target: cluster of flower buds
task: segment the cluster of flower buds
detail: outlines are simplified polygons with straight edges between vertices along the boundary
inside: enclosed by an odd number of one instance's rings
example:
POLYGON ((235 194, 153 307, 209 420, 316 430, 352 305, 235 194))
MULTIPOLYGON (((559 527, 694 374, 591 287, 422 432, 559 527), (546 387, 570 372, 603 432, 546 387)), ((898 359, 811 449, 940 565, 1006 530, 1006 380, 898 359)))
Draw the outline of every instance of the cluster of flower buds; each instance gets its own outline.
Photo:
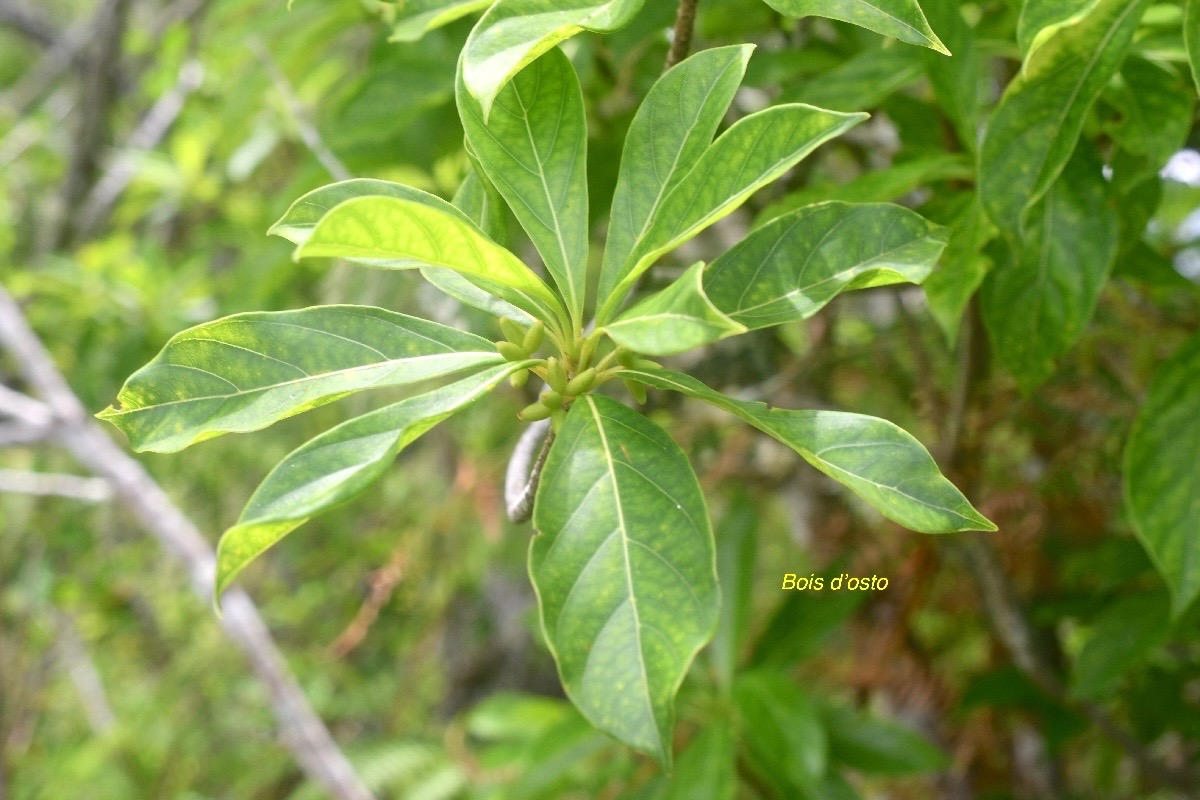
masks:
POLYGON ((552 357, 546 361, 545 376, 547 387, 540 395, 538 401, 526 407, 518 415, 522 420, 531 421, 554 418, 556 423, 561 421, 561 417, 574 399, 588 391, 597 383, 597 368, 589 367, 572 376, 567 371, 562 361, 552 357))

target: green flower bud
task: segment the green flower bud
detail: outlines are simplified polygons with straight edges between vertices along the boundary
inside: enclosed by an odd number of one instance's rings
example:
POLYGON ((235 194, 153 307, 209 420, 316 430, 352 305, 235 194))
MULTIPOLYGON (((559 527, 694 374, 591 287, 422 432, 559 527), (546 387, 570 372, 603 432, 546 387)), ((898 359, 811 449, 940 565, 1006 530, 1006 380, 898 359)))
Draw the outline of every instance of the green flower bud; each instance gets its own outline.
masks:
POLYGON ((500 341, 495 343, 497 348, 502 356, 509 361, 521 361, 526 359, 528 355, 521 347, 506 341, 500 341))
POLYGON ((562 364, 557 358, 550 358, 547 363, 547 382, 551 388, 560 393, 565 392, 567 384, 567 376, 562 364))
POLYGON ((539 400, 541 404, 552 410, 561 406, 564 396, 560 393, 551 389, 547 389, 541 393, 539 400))
POLYGON ((526 385, 528 381, 530 373, 529 370, 522 370, 511 375, 509 381, 513 388, 519 389, 526 385))
POLYGON ((595 383, 597 373, 595 368, 588 368, 571 379, 567 384, 565 394, 572 396, 578 396, 589 390, 595 383))
POLYGON ((638 404, 644 405, 647 401, 647 395, 646 388, 643 384, 627 379, 622 379, 627 389, 634 398, 638 404))
POLYGON ((562 408, 558 408, 551 413, 552 428, 556 434, 561 428, 566 416, 566 410, 562 408))
POLYGON ((532 325, 524 335, 521 344, 522 348, 528 353, 533 353, 540 347, 544 339, 545 331, 545 326, 543 322, 539 320, 532 325))
POLYGON ((528 406, 518 413, 518 417, 524 421, 536 421, 549 418, 552 414, 552 410, 539 402, 528 406))
POLYGON ((500 327, 506 339, 511 343, 517 346, 522 346, 526 335, 526 329, 521 326, 511 319, 505 318, 500 318, 500 327))

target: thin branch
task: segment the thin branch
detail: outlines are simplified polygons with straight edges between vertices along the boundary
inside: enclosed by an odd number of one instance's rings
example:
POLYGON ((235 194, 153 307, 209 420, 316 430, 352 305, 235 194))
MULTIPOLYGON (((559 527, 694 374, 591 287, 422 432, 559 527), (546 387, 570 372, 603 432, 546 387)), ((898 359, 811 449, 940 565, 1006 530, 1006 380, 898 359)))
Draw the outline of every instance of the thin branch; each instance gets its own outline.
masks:
POLYGON ((44 428, 50 426, 53 421, 53 414, 47 404, 9 388, 0 382, 0 414, 11 418, 34 428, 44 428))
POLYGON ((116 723, 116 717, 108 700, 100 673, 76 627, 74 620, 67 614, 57 611, 57 647, 60 662, 80 698, 80 702, 89 725, 95 734, 102 735, 110 731, 116 723))
POLYGON ((289 113, 305 146, 317 159, 331 176, 338 181, 350 180, 351 173, 327 145, 310 117, 309 113, 285 74, 261 40, 255 39, 250 42, 252 48, 269 75, 276 89, 283 98, 289 113))
POLYGON ((679 0, 677 15, 673 30, 671 44, 665 67, 669 69, 684 60, 690 52, 695 23, 696 11, 698 0, 679 0))
POLYGON ((112 490, 107 481, 97 478, 90 478, 67 474, 34 472, 18 470, 0 469, 0 493, 12 493, 51 497, 59 497, 93 503, 106 502, 112 498, 112 490))
POLYGON ((59 32, 49 18, 39 10, 11 0, 3 0, 0 4, 0 25, 12 29, 43 47, 52 47, 60 37, 59 32))
MULTIPOLYGON (((151 476, 95 423, 56 367, 48 352, 29 326, 15 300, 0 287, 0 345, 8 349, 28 385, 38 393, 54 414, 57 437, 83 467, 107 481, 114 495, 169 554, 187 568, 194 592, 206 604, 211 600, 215 570, 215 555, 207 540, 151 476)), ((305 773, 337 800, 374 800, 303 694, 252 601, 242 590, 234 589, 224 594, 222 626, 247 656, 256 675, 268 692, 283 740, 305 773)))
POLYGON ((155 148, 163 139, 183 109, 187 98, 201 86, 205 73, 199 61, 189 60, 181 67, 175 84, 157 100, 130 136, 124 148, 93 187, 78 214, 77 230, 81 236, 87 237, 99 230, 126 189, 137 173, 137 155, 155 148))
POLYGON ((505 483, 505 499, 507 515, 511 522, 519 524, 528 521, 531 517, 542 470, 555 437, 549 419, 531 423, 521 435, 508 464, 505 483))

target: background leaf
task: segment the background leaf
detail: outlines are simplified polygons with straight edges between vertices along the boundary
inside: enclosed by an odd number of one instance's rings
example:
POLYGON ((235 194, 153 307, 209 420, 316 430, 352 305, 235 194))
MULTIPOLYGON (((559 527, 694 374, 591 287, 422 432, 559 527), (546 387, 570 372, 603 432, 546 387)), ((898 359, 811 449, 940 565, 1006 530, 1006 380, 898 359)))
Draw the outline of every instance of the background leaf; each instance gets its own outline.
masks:
POLYGON ((756 671, 740 675, 734 688, 736 707, 742 723, 742 733, 753 764, 765 781, 794 796, 804 792, 824 774, 828 757, 828 745, 816 705, 810 697, 782 673, 756 671))
POLYGON ((1196 468, 1196 442, 1200 436, 1200 400, 1195 389, 1200 383, 1200 336, 1194 336, 1170 359, 1159 367, 1126 445, 1124 468, 1127 504, 1138 536, 1171 590, 1173 613, 1178 617, 1200 594, 1200 550, 1196 546, 1196 533, 1200 528, 1200 472, 1196 468))
POLYGON ((1019 246, 1011 262, 990 271, 981 294, 982 309, 989 336, 1001 361, 1027 392, 1053 374, 1056 359, 1071 349, 1091 317, 1116 255, 1117 220, 1108 200, 1108 187, 1094 158, 1083 149, 1029 216, 1025 240, 1019 246))
POLYGON ((867 774, 893 775, 936 771, 945 768, 948 762, 945 754, 917 733, 893 723, 859 714, 848 708, 830 705, 822 712, 832 759, 867 774))
POLYGON ((192 328, 173 337, 155 359, 130 377, 118 395, 119 408, 110 408, 98 415, 124 431, 136 450, 171 453, 222 433, 259 430, 285 418, 365 389, 409 384, 503 360, 490 341, 439 324, 376 308, 357 306, 321 306, 295 311, 239 314, 192 328))
POLYGON ((574 403, 550 452, 538 492, 533 520, 538 533, 530 544, 530 574, 538 594, 543 630, 556 660, 566 693, 589 721, 625 743, 670 764, 675 693, 697 651, 709 640, 716 625, 719 602, 712 533, 703 496, 686 457, 664 432, 637 413, 603 396, 586 395, 574 403))
POLYGON ((988 125, 980 153, 980 195, 990 216, 1004 231, 1019 231, 1025 211, 1039 201, 1050 189, 1075 150, 1088 109, 1124 61, 1146 0, 1099 0, 1089 13, 1053 31, 1042 45, 1032 50, 1019 76, 1008 86, 988 125))

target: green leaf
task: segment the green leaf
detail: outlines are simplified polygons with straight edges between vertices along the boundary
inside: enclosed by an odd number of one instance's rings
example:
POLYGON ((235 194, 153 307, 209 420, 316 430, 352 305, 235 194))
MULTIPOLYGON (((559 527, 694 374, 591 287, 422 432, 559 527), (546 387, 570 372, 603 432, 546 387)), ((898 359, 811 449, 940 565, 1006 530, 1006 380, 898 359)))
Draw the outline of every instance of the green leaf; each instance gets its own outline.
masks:
POLYGON ((472 13, 485 9, 491 5, 494 0, 404 0, 400 5, 400 11, 395 21, 389 42, 414 42, 421 38, 429 31, 446 25, 472 13))
POLYGON ((945 754, 920 735, 897 724, 863 715, 844 707, 831 707, 824 710, 823 716, 832 759, 867 774, 894 775, 934 772, 945 768, 950 763, 945 754))
POLYGON ((1018 45, 1023 56, 1027 55, 1033 47, 1038 36, 1044 31, 1050 33, 1055 28, 1076 21, 1088 13, 1096 4, 1098 0, 1024 0, 1022 5, 1018 22, 1017 37, 1018 45))
POLYGON ((979 86, 981 74, 980 58, 976 46, 974 31, 964 18, 959 0, 923 0, 923 7, 932 26, 940 32, 954 57, 948 60, 931 51, 921 51, 927 75, 943 111, 952 123, 959 142, 967 152, 975 153, 978 145, 979 125, 979 86))
POLYGON ((762 403, 739 401, 715 391, 687 375, 667 370, 638 368, 622 371, 622 375, 656 388, 675 391, 705 401, 727 411, 792 448, 813 466, 853 491, 888 518, 917 532, 938 533, 972 530, 996 530, 939 471, 931 456, 912 436, 890 422, 868 416, 834 411, 773 409, 762 403))
POLYGON ((644 0, 519 0, 499 0, 483 16, 472 31, 463 50, 463 78, 468 91, 480 102, 484 119, 489 117, 492 105, 500 91, 514 75, 557 44, 583 31, 610 32, 624 26, 642 7, 644 0))
POLYGON ((776 219, 758 229, 713 262, 704 273, 703 286, 714 306, 733 320, 752 330, 809 318, 842 291, 906 282, 919 283, 929 274, 947 244, 946 231, 904 207, 885 204, 854 205, 832 202, 805 207, 776 219))
POLYGON ((1196 87, 1200 90, 1200 0, 1186 0, 1185 16, 1183 26, 1184 40, 1192 75, 1196 87))
POLYGON ((1093 102, 1123 63, 1146 0, 1099 0, 1092 10, 1077 20, 1053 29, 1044 41, 1031 52, 1019 76, 1009 85, 987 128, 980 154, 980 190, 983 203, 994 222, 1004 231, 1017 232, 1022 227, 1024 212, 1044 197, 1066 165, 1076 147, 1086 115, 1093 102))
MULTIPOLYGON (((393 197, 416 202, 475 223, 483 221, 483 217, 474 216, 432 194, 402 184, 372 179, 352 179, 321 187, 306 194, 293 203, 284 216, 269 229, 269 234, 280 236, 297 245, 305 243, 318 223, 335 207, 348 200, 363 197, 393 197)), ((349 260, 369 267, 399 269, 417 267, 428 281, 459 301, 492 314, 512 318, 526 324, 533 322, 533 316, 498 298, 452 270, 429 265, 418 259, 384 259, 357 258, 349 260)), ((474 211, 483 212, 485 207, 481 204, 474 211)))
POLYGON ((1178 617, 1200 594, 1200 549, 1197 545, 1197 533, 1200 529, 1200 472, 1197 468, 1197 443, 1200 439, 1200 396, 1195 389, 1200 383, 1200 336, 1195 336, 1158 369, 1131 433, 1125 452, 1124 469, 1126 500, 1138 537, 1172 591, 1172 612, 1178 617))
POLYGON ((748 331, 746 327, 732 320, 713 305, 703 289, 704 264, 700 261, 665 289, 643 299, 603 329, 617 343, 639 353, 655 355, 667 355, 682 352, 720 339, 748 331))
POLYGON ((226 531, 218 544, 215 594, 216 598, 251 561, 309 519, 364 492, 389 469, 401 450, 431 428, 491 390, 498 382, 534 362, 518 362, 495 366, 450 385, 384 407, 341 424, 310 440, 283 459, 255 490, 235 526, 226 531))
POLYGON ((1084 146, 1057 183, 1029 215, 1025 240, 1019 244, 1011 262, 992 269, 983 285, 981 299, 984 321, 999 358, 1027 392, 1053 374, 1056 359, 1068 352, 1078 339, 1092 315, 1115 258, 1117 245, 1117 218, 1108 201, 1107 186, 1098 164, 1084 146))
POLYGON ((151 362, 130 377, 118 395, 119 408, 110 408, 98 415, 123 430, 137 451, 172 452, 223 433, 257 431, 275 422, 364 389, 409 384, 502 360, 488 340, 438 324, 376 308, 356 306, 319 306, 297 311, 244 313, 213 321, 177 334, 151 362))
MULTIPOLYGON (((754 667, 771 667, 787 669, 818 652, 834 631, 845 623, 863 603, 868 594, 855 591, 817 591, 789 591, 756 642, 750 662, 754 667)), ((834 574, 841 570, 837 566, 822 573, 827 586, 834 574)))
POLYGON ((603 299, 609 296, 627 267, 629 259, 645 236, 660 205, 712 143, 712 139, 742 80, 753 46, 743 45, 705 50, 693 55, 671 69, 655 82, 636 113, 626 136, 611 212, 598 294, 603 299))
MULTIPOLYGON (((814 76, 795 89, 785 91, 779 99, 783 102, 800 102, 837 111, 858 111, 877 107, 890 96, 901 89, 918 81, 922 74, 922 62, 917 53, 909 48, 883 47, 858 54, 830 70, 814 76)), ((944 66, 946 60, 934 54, 944 66)))
POLYGON ((695 735, 685 751, 681 755, 675 770, 660 800, 733 800, 737 789, 735 743, 731 727, 714 720, 709 726, 695 735))
POLYGON ((880 202, 897 200, 918 189, 942 181, 973 181, 975 177, 975 165, 971 158, 959 153, 941 153, 898 163, 886 168, 867 172, 848 183, 811 182, 809 186, 787 195, 764 209, 755 220, 755 229, 791 211, 811 205, 832 200, 856 203, 880 202))
POLYGON ((828 758, 828 744, 816 706, 810 697, 785 675, 773 672, 751 672, 739 676, 734 688, 734 698, 742 724, 742 734, 755 770, 772 784, 793 796, 811 786, 825 771, 828 758))
POLYGON ((1138 57, 1130 57, 1104 95, 1105 100, 1119 111, 1120 121, 1107 127, 1111 137, 1128 153, 1147 157, 1150 176, 1156 175, 1172 156, 1185 146, 1192 124, 1195 102, 1192 87, 1172 69, 1138 57))
POLYGON ((606 397, 589 394, 574 402, 548 456, 536 500, 534 523, 538 532, 530 546, 530 573, 539 598, 542 626, 568 697, 594 725, 629 745, 669 765, 674 717, 674 696, 697 651, 712 637, 719 608, 713 539, 703 495, 685 455, 662 430, 637 413, 606 397))
POLYGON ((716 541, 717 568, 722 600, 718 626, 709 652, 718 685, 727 692, 731 689, 741 649, 745 641, 752 609, 754 568, 757 549, 758 509, 746 493, 737 492, 729 510, 717 528, 716 541))
POLYGON ((732 212, 758 189, 776 179, 824 142, 839 135, 867 118, 867 114, 843 114, 798 104, 771 107, 741 119, 718 138, 659 205, 645 233, 616 277, 607 278, 606 284, 615 287, 606 295, 600 295, 603 303, 596 322, 601 326, 610 319, 624 295, 637 279, 657 258, 693 237, 705 228, 732 212))
POLYGON ((507 246, 508 222, 504 199, 478 167, 473 166, 468 172, 455 194, 452 204, 465 215, 482 231, 491 239, 502 246, 507 246))
POLYGON ((975 193, 966 195, 951 223, 949 241, 939 265, 922 284, 931 315, 942 330, 951 346, 955 344, 961 319, 971 298, 982 284, 991 265, 990 259, 980 252, 996 234, 996 229, 988 219, 975 193))
POLYGON ((456 93, 459 111, 472 153, 493 185, 501 193, 532 240, 564 298, 573 322, 581 325, 586 289, 588 246, 587 128, 582 93, 573 65, 557 47, 544 54, 512 80, 497 96, 493 111, 486 123, 478 102, 466 91, 460 70, 456 93))
POLYGON ((794 17, 819 16, 850 23, 905 42, 930 48, 946 55, 951 55, 930 27, 926 18, 916 0, 765 0, 767 4, 781 13, 794 17))
POLYGON ((552 290, 513 254, 491 241, 459 212, 451 213, 405 199, 389 197, 361 197, 343 202, 325 214, 306 240, 298 246, 295 257, 331 257, 384 260, 391 263, 392 268, 403 269, 422 263, 455 270, 508 302, 550 324, 569 328, 562 305, 552 290))
POLYGON ((1072 674, 1071 695, 1076 698, 1098 700, 1115 692, 1123 675, 1141 663, 1166 642, 1171 628, 1170 599, 1165 590, 1122 598, 1112 603, 1094 620, 1087 640, 1076 658, 1072 674))

